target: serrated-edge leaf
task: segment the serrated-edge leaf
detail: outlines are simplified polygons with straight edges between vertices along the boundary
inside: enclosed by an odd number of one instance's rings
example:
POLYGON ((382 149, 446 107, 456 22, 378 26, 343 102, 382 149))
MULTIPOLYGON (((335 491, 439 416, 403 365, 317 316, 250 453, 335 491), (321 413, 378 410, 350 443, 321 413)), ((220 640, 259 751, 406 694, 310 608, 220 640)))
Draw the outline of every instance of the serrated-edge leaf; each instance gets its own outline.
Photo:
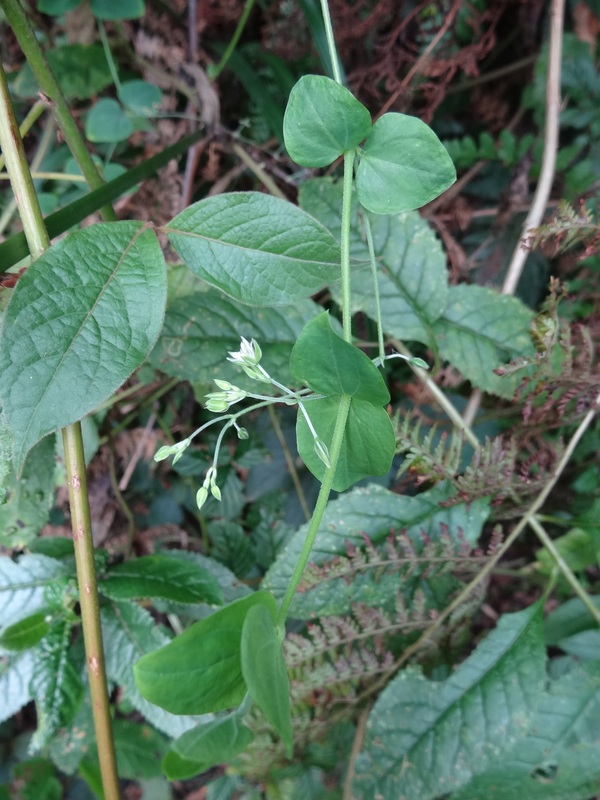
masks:
POLYGON ((0 722, 4 722, 16 713, 33 698, 29 687, 35 664, 35 657, 30 649, 22 652, 6 654, 0 651, 0 722))
POLYGON ((46 606, 45 595, 45 590, 57 580, 71 574, 68 566, 57 560, 40 555, 25 554, 16 562, 6 557, 0 557, 0 625, 3 629, 30 615, 46 606))
POLYGON ((114 222, 99 224, 70 234, 55 244, 33 263, 16 285, 6 311, 0 337, 0 392, 4 411, 14 438, 14 460, 17 471, 21 471, 27 452, 46 434, 77 421, 112 394, 143 361, 152 349, 161 329, 166 298, 166 278, 164 260, 155 233, 142 222, 114 222))
POLYGON ((339 245, 331 233, 316 220, 291 203, 255 192, 226 194, 201 200, 174 218, 165 228, 172 245, 192 271, 211 285, 242 303, 263 306, 289 304, 308 297, 339 278, 339 245))

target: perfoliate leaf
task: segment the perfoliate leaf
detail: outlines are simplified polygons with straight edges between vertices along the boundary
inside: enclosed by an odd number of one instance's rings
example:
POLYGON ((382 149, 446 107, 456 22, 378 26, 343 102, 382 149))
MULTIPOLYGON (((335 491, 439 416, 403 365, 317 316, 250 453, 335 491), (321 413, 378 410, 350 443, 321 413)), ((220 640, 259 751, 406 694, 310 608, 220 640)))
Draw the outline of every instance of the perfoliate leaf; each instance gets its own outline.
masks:
POLYGON ((134 673, 137 686, 144 697, 154 703, 176 714, 185 713, 199 714, 227 709, 239 705, 246 692, 240 661, 240 644, 244 619, 249 608, 257 603, 265 605, 275 620, 277 610, 274 598, 268 592, 260 591, 232 603, 193 625, 165 647, 138 660, 134 667, 134 673))
POLYGON ((321 167, 329 165, 339 156, 356 148, 371 130, 371 118, 368 110, 344 87, 333 80, 324 76, 306 75, 301 78, 292 89, 285 112, 283 127, 285 145, 292 159, 299 165, 309 167, 321 167))
POLYGON ((226 763, 245 749, 253 741, 253 734, 241 721, 236 712, 226 716, 198 726, 179 737, 172 745, 163 762, 163 768, 167 777, 171 780, 190 778, 218 764, 226 763))
POLYGON ((244 622, 241 643, 241 653, 242 673, 252 699, 258 706, 281 737, 285 745, 287 757, 291 758, 293 744, 290 702, 290 686, 281 643, 271 615, 265 606, 256 605, 249 609, 244 622))
MULTIPOLYGON (((374 405, 369 402, 352 398, 343 441, 332 488, 340 493, 358 481, 369 476, 385 475, 391 467, 396 445, 395 435, 391 421, 385 409, 374 405)), ((305 407, 320 440, 330 445, 338 415, 340 396, 334 396, 306 402, 305 407)), ((322 480, 326 467, 315 450, 314 438, 303 415, 299 410, 296 428, 298 451, 305 464, 318 479, 322 480)))
POLYGON ((20 473, 27 452, 46 434, 77 421, 112 394, 143 361, 151 350, 160 331, 166 298, 166 282, 163 256, 155 234, 141 222, 121 222, 97 225, 72 233, 54 245, 30 267, 17 283, 6 312, 0 338, 0 396, 14 440, 14 460, 16 469, 20 473))
POLYGON ((320 223, 292 204, 269 196, 253 192, 243 192, 210 197, 191 206, 172 220, 166 227, 170 242, 181 257, 195 274, 242 303, 264 306, 289 304, 310 296, 328 284, 339 279, 340 250, 337 241, 320 223))
POLYGON ((142 557, 110 567, 98 586, 102 594, 117 600, 158 597, 181 603, 199 603, 220 604, 223 599, 219 585, 209 571, 193 563, 164 554, 142 557))
POLYGON ((517 298, 501 294, 489 288, 472 285, 458 285, 449 288, 448 303, 442 315, 435 323, 433 327, 441 356, 446 359, 477 387, 487 392, 508 398, 512 397, 520 377, 511 376, 501 377, 494 374, 494 370, 507 361, 518 356, 533 355, 533 348, 529 335, 529 326, 533 313, 517 298))
MULTIPOLYGON (((381 374, 368 357, 360 350, 347 342, 334 332, 331 326, 328 313, 324 312, 306 324, 292 351, 290 362, 290 370, 297 381, 310 387, 314 392, 326 395, 348 395, 376 406, 382 406, 389 402, 390 396, 381 374)), ((306 405, 312 407, 312 401, 306 405)))
POLYGON ((356 178, 356 184, 359 201, 368 210, 378 214, 394 214, 418 208, 429 202, 446 190, 456 179, 456 170, 446 150, 434 132, 418 118, 396 113, 386 113, 375 123, 362 151, 356 178))
POLYGON ((371 711, 364 746, 357 760, 354 794, 364 797, 380 796, 386 800, 401 797, 429 800, 452 793, 469 782, 474 775, 497 763, 499 754, 511 747, 524 733, 533 719, 544 680, 545 660, 541 628, 541 606, 537 604, 521 612, 503 616, 495 630, 482 642, 468 659, 445 682, 431 682, 412 670, 401 672, 384 691, 371 711))

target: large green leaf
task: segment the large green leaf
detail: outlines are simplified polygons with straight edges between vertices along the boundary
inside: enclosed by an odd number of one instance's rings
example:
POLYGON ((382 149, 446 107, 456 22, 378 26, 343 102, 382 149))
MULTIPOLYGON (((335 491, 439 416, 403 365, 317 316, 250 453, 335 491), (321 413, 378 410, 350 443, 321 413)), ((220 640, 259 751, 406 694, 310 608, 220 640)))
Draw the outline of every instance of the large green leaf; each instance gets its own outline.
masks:
POLYGON ((456 170, 446 150, 434 132, 418 118, 396 113, 387 113, 378 119, 364 145, 356 177, 356 185, 359 200, 364 207, 376 214, 392 214, 419 208, 432 200, 448 188, 456 179, 456 170))
POLYGON ((132 780, 143 778, 147 779, 161 775, 160 763, 168 748, 168 742, 163 736, 148 725, 137 723, 129 720, 117 719, 113 722, 113 728, 119 777, 132 780))
MULTIPOLYGON (((31 544, 48 519, 50 509, 54 502, 55 482, 55 437, 49 437, 38 443, 31 451, 25 463, 20 481, 14 472, 10 473, 5 484, 8 495, 7 501, 0 506, 0 546, 17 549, 31 544)), ((7 458, 6 465, 11 463, 7 458)))
POLYGON ((6 311, 0 339, 0 394, 14 441, 14 460, 17 471, 21 471, 27 451, 46 434, 77 421, 112 394, 142 362, 153 347, 162 325, 166 294, 165 268, 161 250, 154 232, 141 222, 102 223, 70 234, 37 259, 18 282, 6 311))
POLYGON ((371 118, 368 110, 344 87, 332 79, 323 76, 307 75, 302 77, 292 89, 285 112, 283 128, 285 144, 290 156, 299 165, 309 167, 321 167, 329 165, 339 156, 356 148, 371 130, 371 118))
POLYGON ((35 657, 30 649, 17 653, 4 654, 0 650, 0 723, 8 719, 17 712, 33 698, 29 687, 35 664, 35 657))
POLYGON ((187 732, 177 739, 163 761, 163 769, 170 780, 190 778, 218 764, 225 763, 229 761, 245 749, 253 741, 253 734, 241 721, 235 712, 226 716, 201 725, 187 732))
POLYGON ((468 783, 474 775, 498 763, 499 754, 513 746, 529 727, 535 714, 544 680, 545 662, 541 624, 541 606, 537 604, 524 611, 501 617, 497 627, 446 681, 433 683, 411 669, 400 673, 380 696, 370 714, 363 748, 357 760, 354 793, 356 797, 395 800, 401 796, 409 800, 433 800, 455 791, 468 783))
POLYGON ((69 619, 55 625, 35 650, 35 665, 31 681, 31 691, 36 703, 37 715, 37 728, 32 740, 32 750, 41 750, 47 745, 59 728, 69 724, 75 715, 83 696, 84 687, 81 680, 82 664, 76 662, 71 642, 72 624, 69 619))
POLYGON ((281 643, 274 622, 268 609, 262 605, 254 605, 248 612, 244 621, 241 642, 241 655, 242 673, 252 699, 258 706, 281 737, 285 745, 287 757, 291 758, 293 745, 290 700, 290 686, 281 643))
POLYGON ((533 354, 533 349, 529 335, 529 324, 534 314, 518 299, 484 287, 469 285, 459 285, 450 288, 448 302, 443 314, 433 326, 441 356, 446 359, 477 387, 493 394, 509 398, 513 395, 520 376, 499 377, 493 371, 510 359, 533 354))
POLYGON ((107 596, 117 600, 159 597, 181 603, 201 603, 220 604, 224 600, 219 585, 209 571, 193 563, 165 554, 142 557, 111 567, 100 581, 100 591, 107 596))
POLYGON ((57 560, 41 555, 24 555, 16 562, 5 556, 0 558, 0 629, 6 628, 38 611, 45 609, 48 603, 45 593, 70 574, 69 567, 57 560))
MULTIPOLYGON (((325 512, 318 536, 311 554, 311 563, 318 565, 328 564, 338 557, 347 556, 349 546, 361 550, 367 536, 374 546, 383 545, 393 532, 405 531, 417 553, 424 541, 438 542, 444 530, 456 543, 457 549, 466 543, 473 545, 477 542, 489 511, 488 504, 484 500, 446 505, 451 495, 441 487, 424 492, 415 497, 396 494, 380 486, 372 485, 365 488, 356 488, 341 498, 330 502, 325 512)), ((355 574, 353 581, 349 582, 343 578, 326 581, 295 595, 290 615, 298 619, 348 613, 355 602, 383 605, 385 601, 381 584, 382 576, 369 577, 369 570, 355 574)), ((306 537, 306 524, 296 532, 266 574, 262 584, 277 597, 282 596, 287 587, 306 537)), ((392 575, 393 583, 387 596, 393 602, 399 587, 397 575, 392 575)), ((435 594, 434 584, 428 590, 428 594, 435 594)))
POLYGON ((165 647, 138 660, 134 667, 135 680, 140 691, 146 699, 176 714, 192 713, 199 714, 228 709, 240 704, 246 692, 240 661, 240 644, 245 615, 252 605, 261 604, 266 606, 274 619, 276 615, 276 602, 268 592, 260 591, 232 603, 193 625, 165 647))
POLYGON ((305 324, 322 310, 313 301, 306 299, 292 305, 261 309, 258 315, 253 307, 239 303, 217 291, 211 290, 178 297, 168 304, 163 331, 150 357, 150 363, 167 374, 195 383, 210 384, 215 377, 256 392, 256 383, 247 378, 241 369, 227 360, 228 352, 239 350, 241 337, 256 340, 262 348, 263 358, 261 362, 267 371, 283 383, 288 384, 291 379, 289 371, 289 360, 292 348, 305 324))
MULTIPOLYGON (((366 477, 386 475, 390 469, 395 452, 396 442, 393 426, 386 410, 367 401, 352 398, 345 429, 345 433, 333 483, 333 489, 339 492, 344 491, 358 481, 366 477)), ((320 440, 329 448, 331 443, 338 415, 340 395, 305 402, 305 407, 320 440)), ((299 410, 296 429, 298 452, 309 469, 319 480, 323 479, 326 467, 315 451, 314 437, 303 415, 299 410)))
MULTIPOLYGON (((377 261, 382 324, 385 332, 401 339, 418 341, 434 346, 432 324, 442 315, 448 299, 448 282, 445 253, 431 226, 415 210, 387 216, 369 215, 375 253, 377 261)), ((300 187, 299 203, 306 211, 316 217, 336 235, 340 231, 341 217, 342 186, 328 178, 318 178, 307 182, 300 187)), ((371 269, 352 269, 352 312, 362 311, 375 320, 376 310, 371 269)), ((357 213, 357 205, 355 197, 352 207, 350 239, 351 256, 358 261, 364 261, 368 256, 364 226, 357 213)), ((331 290, 336 300, 340 301, 339 287, 335 286, 331 290)))
POLYGON ((191 206, 173 219, 166 227, 169 239, 177 252, 195 274, 242 303, 264 306, 289 304, 310 296, 328 284, 339 279, 340 253, 337 241, 320 223, 292 204, 269 196, 253 192, 243 192, 210 197, 191 206))
POLYGON ((314 392, 326 395, 346 395, 379 406, 389 403, 390 396, 381 374, 371 361, 362 351, 345 341, 332 329, 328 313, 324 312, 306 325, 293 348, 290 361, 290 370, 297 381, 310 387, 314 392))
MULTIPOLYGON (((59 46, 46 52, 49 64, 67 100, 80 99, 87 99, 97 94, 112 83, 112 79, 109 67, 101 45, 97 44, 88 45, 76 44, 59 46)), ((35 98, 39 91, 39 87, 28 64, 25 64, 14 84, 14 90, 18 97, 35 98)))
POLYGON ((132 705, 152 725, 170 736, 177 737, 198 723, 199 718, 187 715, 176 716, 149 702, 139 694, 133 675, 133 666, 141 655, 155 651, 169 642, 169 638, 146 610, 135 604, 125 602, 113 602, 110 606, 101 608, 101 615, 103 638, 109 645, 105 650, 106 669, 109 679, 121 687, 124 700, 132 705))

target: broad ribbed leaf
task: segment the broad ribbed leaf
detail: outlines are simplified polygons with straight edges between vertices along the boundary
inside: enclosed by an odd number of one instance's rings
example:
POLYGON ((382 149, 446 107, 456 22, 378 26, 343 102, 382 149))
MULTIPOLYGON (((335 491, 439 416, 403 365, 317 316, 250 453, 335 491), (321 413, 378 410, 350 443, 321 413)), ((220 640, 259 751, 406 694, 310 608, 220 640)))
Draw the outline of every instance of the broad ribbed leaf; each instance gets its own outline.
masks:
POLYGON ((393 214, 419 208, 432 200, 443 192, 456 180, 456 171, 448 153, 434 132, 418 118, 396 113, 386 113, 376 122, 364 145, 356 177, 356 185, 359 200, 364 207, 376 214, 393 214))
POLYGON ((30 688, 30 683, 35 663, 35 657, 30 649, 19 653, 0 653, 0 723, 8 719, 17 712, 32 699, 30 688))
POLYGON ((314 392, 326 395, 347 395, 379 407, 389 403, 390 396, 381 374, 370 359, 360 350, 347 342, 332 330, 328 313, 324 312, 306 325, 293 348, 290 361, 290 370, 297 381, 310 387, 314 392))
MULTIPOLYGON (((352 398, 347 420, 344 437, 333 483, 333 489, 339 492, 344 491, 358 481, 369 476, 379 476, 387 474, 391 467, 396 445, 394 429, 386 410, 363 400, 352 398)), ((320 440, 329 448, 332 440, 341 397, 335 396, 306 402, 305 407, 320 440)), ((319 480, 323 479, 326 467, 315 451, 314 438, 303 414, 298 411, 296 428, 298 452, 309 469, 319 480)))
MULTIPOLYGON (((438 541, 445 530, 458 547, 466 543, 473 545, 478 539, 489 510, 486 501, 478 500, 468 504, 460 503, 447 507, 443 504, 451 495, 439 487, 414 497, 396 494, 380 486, 372 485, 365 488, 356 488, 341 498, 330 502, 325 512, 318 536, 311 554, 311 563, 321 565, 347 555, 349 545, 359 550, 364 547, 365 536, 376 546, 384 544, 392 532, 406 531, 417 553, 424 540, 438 541)), ((355 574, 351 582, 342 577, 324 582, 295 595, 291 611, 292 617, 300 619, 348 613, 355 602, 382 605, 385 599, 393 601, 398 590, 398 575, 392 575, 393 581, 385 598, 382 591, 382 576, 373 581, 372 571, 364 570, 355 574)), ((279 598, 285 592, 306 536, 306 524, 296 532, 268 571, 262 585, 279 598)), ((435 585, 427 589, 428 595, 435 596, 435 585)))
POLYGON ((133 675, 133 666, 142 654, 153 652, 168 643, 169 639, 150 614, 140 606, 127 602, 113 602, 110 607, 102 607, 101 612, 102 629, 104 641, 110 644, 105 649, 106 670, 109 678, 123 689, 123 699, 131 704, 152 725, 170 736, 177 737, 200 721, 198 717, 184 715, 176 716, 149 702, 139 694, 133 675))
POLYGON ((100 590, 103 594, 116 600, 149 598, 158 597, 181 603, 201 603, 220 604, 224 600, 219 585, 209 571, 193 563, 164 554, 145 556, 110 567, 100 583, 100 590))
POLYGON ((478 773, 498 763, 499 754, 515 744, 531 724, 539 701, 545 673, 545 653, 542 642, 541 606, 537 604, 527 610, 501 617, 496 629, 488 635, 467 660, 444 682, 431 682, 412 670, 400 673, 380 696, 370 714, 363 748, 356 762, 356 774, 353 788, 355 797, 393 800, 402 797, 412 800, 432 800, 453 792, 465 785, 478 773))
POLYGON ((236 712, 226 716, 201 725, 185 733, 173 743, 172 748, 163 761, 163 768, 169 780, 186 779, 205 771, 215 765, 228 762, 246 748, 253 741, 253 734, 241 721, 236 712))
POLYGON ((293 745, 290 700, 290 686, 281 643, 273 620, 266 606, 256 605, 249 609, 244 622, 241 643, 241 654, 242 672, 251 697, 283 740, 288 758, 290 758, 293 745))
POLYGON ((31 681, 31 691, 36 703, 37 715, 37 729, 33 737, 31 746, 34 751, 40 750, 46 746, 59 728, 69 724, 75 715, 83 696, 83 685, 81 680, 82 664, 75 661, 71 644, 71 620, 56 624, 35 650, 35 665, 31 681))
MULTIPOLYGON (((433 346, 432 325, 444 311, 448 297, 448 282, 445 253, 430 224, 414 210, 390 216, 369 215, 377 266, 382 324, 385 332, 401 339, 418 341, 433 346)), ((316 217, 335 234, 339 235, 341 220, 342 185, 327 178, 319 178, 306 182, 300 189, 299 202, 306 211, 316 217)), ((375 320, 376 312, 371 269, 354 269, 352 275, 352 312, 362 311, 375 320)), ((364 226, 357 214, 354 197, 350 237, 351 256, 358 261, 369 259, 364 226)), ((334 286, 331 291, 337 302, 341 302, 339 286, 334 286)))
POLYGON ((134 673, 137 686, 146 699, 177 714, 189 712, 197 714, 223 710, 239 705, 246 692, 240 661, 240 644, 244 619, 249 608, 256 604, 266 605, 274 620, 276 613, 276 604, 274 598, 266 592, 260 591, 236 601, 194 624, 165 647, 138 660, 134 667, 134 673))
POLYGON ((329 165, 340 155, 356 148, 371 130, 371 117, 369 111, 344 86, 325 76, 305 75, 297 82, 291 91, 285 113, 283 127, 285 145, 292 159, 299 165, 309 167, 321 167, 329 165))
POLYGON ((21 471, 27 451, 46 434, 77 421, 112 394, 143 361, 151 350, 161 329, 166 298, 166 282, 163 256, 154 232, 142 223, 121 222, 98 225, 70 234, 37 259, 18 282, 6 312, 0 338, 0 395, 14 440, 14 460, 17 471, 21 471))
POLYGON ((191 206, 172 220, 166 228, 171 243, 180 256, 195 274, 242 303, 264 306, 289 304, 308 297, 339 278, 340 250, 335 238, 316 220, 292 204, 273 197, 253 192, 243 192, 210 197, 191 206))
POLYGON ((237 302, 215 290, 178 297, 168 305, 163 329, 149 362, 167 374, 195 383, 210 384, 215 377, 256 392, 257 383, 246 377, 241 369, 227 360, 228 352, 239 350, 240 338, 255 339, 261 346, 263 353, 262 363, 268 372, 288 386, 290 379, 289 362, 291 350, 305 324, 322 310, 311 300, 302 300, 293 305, 264 308, 258 315, 254 308, 237 302))
POLYGON ((494 370, 513 358, 534 354, 529 334, 529 326, 533 313, 518 299, 484 287, 469 285, 459 285, 450 288, 447 305, 442 315, 434 325, 434 330, 441 355, 447 360, 477 387, 493 394, 508 398, 512 397, 520 379, 520 375, 503 377, 494 374, 494 370))
POLYGON ((16 562, 5 556, 0 558, 0 628, 4 629, 37 611, 47 607, 45 592, 57 582, 61 582, 70 572, 69 568, 59 561, 42 555, 24 555, 16 562))

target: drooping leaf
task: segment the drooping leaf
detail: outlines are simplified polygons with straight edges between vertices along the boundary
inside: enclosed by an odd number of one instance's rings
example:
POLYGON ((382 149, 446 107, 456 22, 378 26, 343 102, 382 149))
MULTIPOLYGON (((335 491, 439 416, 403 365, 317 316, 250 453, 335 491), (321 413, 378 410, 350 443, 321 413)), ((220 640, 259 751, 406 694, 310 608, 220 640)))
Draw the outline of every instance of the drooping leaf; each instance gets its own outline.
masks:
POLYGON ((78 420, 113 393, 142 362, 153 347, 161 328, 166 297, 166 281, 163 257, 155 233, 140 222, 120 222, 97 225, 69 234, 36 260, 18 282, 7 308, 0 338, 0 395, 14 440, 14 460, 17 471, 21 470, 27 453, 44 435, 78 420))
POLYGON ((446 359, 477 387, 493 394, 508 398, 512 397, 520 377, 495 375, 494 370, 510 359, 533 354, 533 349, 529 335, 529 326, 533 313, 518 299, 481 286, 469 285, 459 285, 450 288, 447 305, 442 315, 433 326, 441 356, 446 359))
POLYGON ((165 647, 138 660, 134 667, 135 681, 142 695, 151 702, 174 713, 186 713, 199 714, 227 709, 239 705, 246 692, 240 661, 240 644, 244 619, 249 608, 256 604, 264 604, 275 619, 276 613, 276 602, 269 593, 260 591, 236 601, 194 624, 165 647))
POLYGON ((16 653, 4 654, 0 651, 0 722, 4 722, 17 712, 31 700, 30 682, 35 664, 35 658, 31 650, 16 653))
POLYGON ((129 702, 152 725, 170 736, 176 737, 192 727, 199 721, 197 717, 186 715, 176 716, 149 702, 139 693, 133 676, 133 666, 141 655, 155 651, 169 642, 169 638, 156 623, 154 619, 146 610, 135 604, 125 602, 114 602, 108 607, 102 607, 101 612, 103 639, 111 645, 105 649, 105 659, 108 678, 122 688, 125 701, 129 702))
POLYGON ((199 726, 187 732, 177 739, 163 761, 163 768, 169 780, 180 780, 190 778, 218 764, 227 763, 246 748, 253 741, 253 734, 241 721, 236 712, 199 726))
MULTIPOLYGON (((555 646, 561 640, 586 630, 596 628, 594 617, 579 598, 572 598, 552 610, 546 617, 544 621, 544 630, 546 645, 555 646)), ((600 595, 591 595, 590 599, 596 607, 600 609, 600 595)))
MULTIPOLYGON (((112 76, 101 45, 95 44, 90 45, 70 44, 51 49, 46 54, 50 66, 67 100, 87 99, 99 93, 112 83, 112 76)), ((37 96, 39 87, 28 64, 23 67, 13 86, 18 97, 33 98, 37 96)))
MULTIPOLYGON (((49 512, 54 500, 55 482, 55 437, 49 437, 36 445, 31 451, 25 463, 22 476, 19 480, 15 473, 11 472, 4 485, 8 492, 8 500, 0 506, 0 546, 18 549, 32 544, 36 536, 48 520, 49 512)), ((10 458, 6 463, 10 464, 10 458)))
POLYGON ((357 760, 354 793, 363 797, 379 796, 386 800, 402 796, 422 800, 432 800, 461 788, 486 767, 497 763, 498 754, 513 746, 529 727, 534 717, 544 679, 545 661, 541 627, 541 606, 537 604, 523 611, 501 617, 496 628, 446 682, 433 682, 410 670, 400 673, 382 693, 370 714, 364 746, 357 760))
POLYGON ((304 325, 322 310, 313 301, 306 299, 292 305, 261 309, 260 315, 251 307, 239 303, 215 290, 175 298, 168 306, 163 329, 149 362, 167 374, 195 383, 209 384, 217 377, 255 392, 257 384, 246 377, 240 368, 226 360, 228 352, 239 350, 241 336, 249 340, 256 339, 263 351, 262 363, 268 372, 287 385, 291 379, 289 372, 289 361, 291 350, 304 325))
POLYGON ((110 567, 100 582, 100 590, 103 594, 116 600, 159 597, 181 603, 201 603, 220 604, 223 600, 222 593, 217 582, 209 571, 190 562, 164 554, 141 557, 110 567))
POLYGON ((394 214, 418 208, 429 202, 446 190, 456 179, 456 170, 446 150, 430 127, 417 118, 397 113, 386 113, 376 122, 364 145, 356 177, 356 184, 359 201, 367 209, 377 214, 394 214))
MULTIPOLYGON (((433 347, 434 341, 432 323, 442 315, 448 299, 448 280, 445 254, 440 242, 428 222, 415 210, 395 215, 369 215, 377 266, 382 324, 385 332, 403 340, 418 341, 433 347)), ((339 235, 341 221, 342 185, 329 178, 316 178, 304 183, 300 188, 298 201, 302 208, 320 220, 335 235, 339 235)), ((354 268, 352 272, 352 311, 367 313, 372 319, 377 318, 371 269, 354 268)), ((366 212, 357 213, 357 203, 354 195, 352 206, 350 238, 351 257, 361 263, 369 258, 363 216, 366 212)), ((332 287, 332 295, 340 302, 339 285, 332 287)))
POLYGON ((0 557, 0 628, 4 629, 40 610, 45 609, 48 604, 45 592, 58 583, 62 583, 70 573, 69 567, 61 562, 45 556, 29 554, 21 556, 16 562, 7 557, 0 557))
POLYGON ((46 613, 38 612, 6 628, 0 636, 0 647, 10 651, 20 651, 28 649, 36 645, 48 632, 50 626, 46 619, 46 613))
POLYGON ((330 78, 314 75, 305 75, 293 87, 286 108, 283 127, 285 145, 292 159, 299 165, 309 167, 321 167, 329 165, 339 156, 356 148, 371 130, 371 118, 368 110, 343 86, 330 78))
POLYGON ((348 395, 358 400, 368 402, 375 406, 383 406, 389 402, 390 396, 381 374, 368 357, 360 350, 347 342, 334 332, 331 326, 328 313, 324 312, 314 319, 307 323, 293 348, 290 360, 290 370, 297 381, 310 387, 314 392, 326 395, 348 395))
POLYGON ((90 694, 86 687, 82 701, 75 716, 69 725, 59 729, 49 742, 48 753, 55 765, 64 773, 71 775, 75 773, 83 759, 88 756, 95 748, 95 736, 90 694))
POLYGON ((243 192, 210 197, 191 206, 172 220, 166 228, 170 241, 177 252, 195 274, 242 303, 264 306, 289 304, 308 297, 339 278, 339 246, 335 239, 321 224, 292 204, 269 196, 253 192, 243 192))
POLYGON ((113 723, 113 729, 117 759, 118 773, 120 777, 132 780, 143 778, 152 778, 161 774, 160 763, 168 748, 168 743, 164 736, 152 729, 149 725, 141 724, 128 720, 116 719, 113 723))
POLYGON ((83 685, 81 679, 82 664, 75 661, 71 644, 71 620, 65 620, 53 626, 48 635, 40 642, 35 652, 35 664, 31 680, 31 691, 36 703, 38 723, 31 746, 34 751, 40 750, 46 746, 59 728, 70 723, 75 715, 83 696, 83 685))
MULTIPOLYGON (((345 429, 345 434, 332 488, 340 493, 365 477, 384 475, 390 470, 396 447, 395 435, 391 421, 385 409, 374 405, 369 402, 352 398, 345 429)), ((319 438, 329 449, 338 415, 340 397, 333 396, 307 402, 304 405, 319 438)), ((303 414, 298 411, 296 432, 298 451, 305 464, 318 479, 322 480, 326 467, 316 451, 314 439, 303 414)))
MULTIPOLYGON (((477 542, 489 511, 488 503, 480 499, 469 504, 463 503, 444 505, 450 496, 448 491, 440 487, 422 493, 414 497, 396 494, 378 485, 373 485, 363 488, 356 488, 328 505, 310 558, 311 564, 322 565, 332 561, 337 556, 347 556, 349 545, 361 550, 366 536, 374 546, 383 545, 392 532, 406 531, 417 552, 422 540, 439 541, 442 531, 446 529, 458 547, 466 542, 472 546, 477 542)), ((348 614, 354 602, 380 605, 385 602, 381 589, 357 573, 351 583, 342 578, 325 582, 295 595, 290 616, 299 619, 321 616, 348 614)), ((262 586, 280 598, 287 588, 306 536, 306 526, 301 526, 293 536, 266 574, 262 586)), ((395 582, 388 599, 393 599, 398 591, 397 580, 394 575, 395 582)))
POLYGON ((281 737, 285 745, 287 757, 291 758, 293 745, 290 700, 290 686, 281 643, 271 615, 265 606, 256 605, 249 609, 244 622, 241 643, 241 653, 242 673, 252 699, 258 706, 281 737))

